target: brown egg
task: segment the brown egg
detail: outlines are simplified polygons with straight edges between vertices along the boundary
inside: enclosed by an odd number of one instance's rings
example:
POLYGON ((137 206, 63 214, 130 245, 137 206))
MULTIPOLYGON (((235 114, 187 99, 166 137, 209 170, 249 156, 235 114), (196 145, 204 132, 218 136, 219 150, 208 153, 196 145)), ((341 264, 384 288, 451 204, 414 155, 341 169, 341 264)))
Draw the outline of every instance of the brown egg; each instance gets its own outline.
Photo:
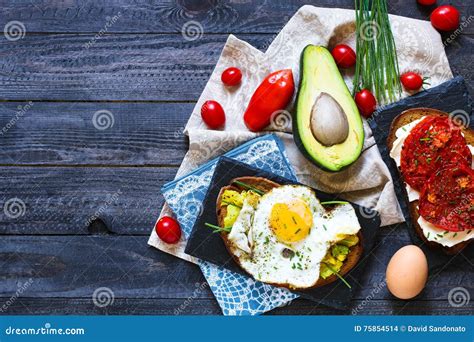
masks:
POLYGON ((393 295, 401 299, 410 299, 418 295, 424 289, 428 275, 428 265, 426 257, 421 249, 414 245, 409 245, 401 248, 393 255, 387 267, 386 274, 387 287, 393 295))

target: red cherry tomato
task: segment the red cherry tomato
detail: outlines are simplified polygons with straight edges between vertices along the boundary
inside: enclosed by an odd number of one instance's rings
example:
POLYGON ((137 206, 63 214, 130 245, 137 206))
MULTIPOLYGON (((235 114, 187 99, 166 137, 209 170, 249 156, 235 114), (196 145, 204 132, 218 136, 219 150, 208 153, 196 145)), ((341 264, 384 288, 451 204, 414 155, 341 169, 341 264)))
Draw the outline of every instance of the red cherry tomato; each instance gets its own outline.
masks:
POLYGON ((355 65, 356 61, 356 55, 354 51, 350 46, 343 44, 339 44, 334 47, 331 53, 336 62, 336 64, 340 67, 345 68, 349 68, 355 65))
POLYGON ((436 2, 436 0, 417 0, 417 1, 420 5, 431 6, 429 5, 434 5, 436 2))
POLYGON ((459 26, 460 16, 459 12, 455 7, 448 5, 444 5, 436 8, 432 13, 430 19, 433 27, 439 30, 444 31, 451 31, 457 29, 459 26))
POLYGON ((355 94, 355 101, 358 108, 360 112, 365 118, 369 118, 375 110, 376 108, 376 100, 372 93, 368 90, 366 88, 355 94))
POLYGON ((212 129, 217 129, 225 124, 225 114, 224 110, 220 104, 216 101, 209 100, 211 101, 206 101, 203 105, 201 109, 201 115, 204 122, 212 129))
POLYGON ((166 243, 171 244, 175 244, 180 240, 181 236, 181 229, 179 224, 176 220, 171 217, 167 216, 163 216, 156 224, 155 228, 156 232, 160 239, 166 243))
POLYGON ((221 76, 221 79, 223 83, 227 86, 234 86, 238 85, 241 81, 242 77, 242 73, 239 68, 233 67, 232 67, 225 69, 221 76))
POLYGON ((420 89, 423 85, 423 78, 418 74, 414 72, 407 72, 400 76, 400 78, 401 82, 405 88, 405 89, 410 90, 416 90, 420 89))

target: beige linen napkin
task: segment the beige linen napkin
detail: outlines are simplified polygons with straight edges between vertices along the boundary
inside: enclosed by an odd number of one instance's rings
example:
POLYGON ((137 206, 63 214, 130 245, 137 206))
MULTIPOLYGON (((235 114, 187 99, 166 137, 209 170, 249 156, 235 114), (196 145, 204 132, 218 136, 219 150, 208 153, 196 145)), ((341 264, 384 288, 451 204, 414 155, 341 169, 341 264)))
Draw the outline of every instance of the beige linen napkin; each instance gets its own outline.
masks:
MULTIPOLYGON (((299 78, 299 63, 301 51, 308 44, 322 45, 331 48, 340 43, 345 43, 355 48, 355 15, 353 10, 320 8, 312 6, 303 6, 289 21, 264 53, 231 35, 226 42, 220 58, 185 128, 185 134, 189 135, 190 146, 176 177, 184 175, 211 158, 216 157, 246 141, 266 132, 257 134, 247 131, 242 116, 255 89, 270 72, 291 67, 297 86, 299 78), (227 121, 224 130, 209 130, 200 117, 200 110, 203 103, 210 99, 219 101, 225 109, 227 121), (242 84, 236 89, 230 89, 223 86, 220 78, 222 71, 231 66, 239 67, 243 74, 242 84)), ((299 180, 303 183, 323 191, 340 194, 341 197, 367 207, 373 208, 380 213, 383 225, 390 225, 404 221, 393 187, 391 176, 381 157, 368 124, 364 122, 366 136, 364 144, 364 151, 358 161, 345 170, 337 173, 326 172, 309 163, 298 150, 293 140, 291 132, 291 120, 292 104, 287 112, 282 111, 267 130, 278 134, 283 141, 290 161, 299 180)), ((400 72, 415 71, 429 77, 432 87, 450 79, 452 75, 439 33, 433 29, 430 22, 390 15, 391 24, 397 48, 400 72)), ((182 246, 170 247, 162 243, 153 232, 149 242, 153 246, 190 260, 182 251, 182 246)), ((341 71, 350 90, 352 90, 352 75, 350 71, 341 71)), ((365 32, 369 37, 378 29, 374 25, 365 32)), ((170 210, 165 206, 162 214, 170 210)), ((402 97, 411 95, 404 92, 402 97)))

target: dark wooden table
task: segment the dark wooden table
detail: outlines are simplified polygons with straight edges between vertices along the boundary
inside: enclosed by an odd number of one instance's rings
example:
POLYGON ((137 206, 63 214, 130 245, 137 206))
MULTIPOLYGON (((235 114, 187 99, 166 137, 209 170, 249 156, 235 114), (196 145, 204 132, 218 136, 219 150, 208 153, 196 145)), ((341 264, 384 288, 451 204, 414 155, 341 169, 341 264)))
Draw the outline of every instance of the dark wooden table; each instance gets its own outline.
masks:
MULTIPOLYGON (((353 8, 353 1, 254 0, 100 1, 1 0, 0 5, 0 26, 24 25, 25 35, 0 37, 0 165, 1 192, 0 233, 0 314, 173 314, 175 309, 185 303, 182 314, 219 314, 220 310, 208 288, 196 292, 196 284, 204 281, 198 267, 147 246, 147 240, 163 202, 160 186, 172 179, 187 149, 187 141, 181 132, 217 60, 228 34, 232 33, 263 50, 299 7, 307 3, 329 7, 353 8), (182 25, 191 20, 199 21, 205 32, 199 40, 186 41, 181 34, 182 25), (100 287, 110 288, 114 294, 114 302, 104 308, 93 304, 93 292, 100 287), (93 118, 98 111, 110 111, 114 124, 103 130, 95 128, 93 118)), ((361 314, 471 314, 474 308, 473 302, 460 307, 453 307, 447 302, 448 291, 460 285, 473 292, 472 262, 461 255, 453 259, 441 273, 432 275, 425 291, 418 299, 407 302, 394 300, 383 285, 385 266, 393 252, 409 242, 407 232, 381 228, 376 252, 362 281, 363 288, 356 293, 352 309, 342 313, 303 299, 273 311, 272 314, 350 314, 354 310, 361 314)), ((470 24, 446 49, 454 72, 465 77, 472 93, 473 70, 472 66, 474 24, 470 24)), ((414 0, 389 1, 391 13, 425 19, 430 13, 417 6, 414 0)), ((454 0, 465 19, 473 14, 473 1, 454 0)))

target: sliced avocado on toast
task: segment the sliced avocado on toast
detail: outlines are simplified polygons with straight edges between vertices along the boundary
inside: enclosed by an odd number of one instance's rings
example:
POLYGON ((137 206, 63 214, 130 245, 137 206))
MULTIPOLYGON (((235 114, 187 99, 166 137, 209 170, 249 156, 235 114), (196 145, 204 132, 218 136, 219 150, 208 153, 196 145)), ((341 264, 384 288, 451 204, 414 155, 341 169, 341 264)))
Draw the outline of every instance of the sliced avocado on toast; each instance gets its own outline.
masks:
POLYGON ((312 162, 323 169, 330 171, 339 171, 356 161, 361 154, 364 141, 364 132, 362 120, 356 105, 343 79, 331 54, 325 47, 312 45, 308 45, 303 51, 301 56, 300 77, 300 84, 296 104, 295 118, 293 122, 293 129, 295 142, 304 155, 312 162))

